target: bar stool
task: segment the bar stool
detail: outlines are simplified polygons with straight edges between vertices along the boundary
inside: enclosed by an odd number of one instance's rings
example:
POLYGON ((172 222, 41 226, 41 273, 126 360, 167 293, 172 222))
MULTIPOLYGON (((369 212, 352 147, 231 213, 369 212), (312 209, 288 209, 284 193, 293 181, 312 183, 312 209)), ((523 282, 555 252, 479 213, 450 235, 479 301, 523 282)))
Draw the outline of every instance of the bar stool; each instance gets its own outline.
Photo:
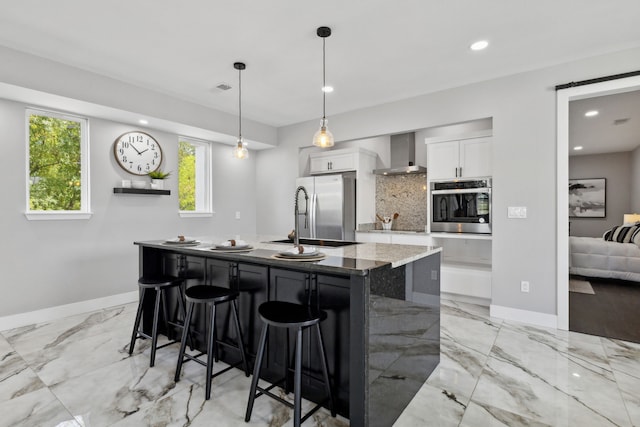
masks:
POLYGON ((256 359, 245 419, 246 423, 250 421, 252 411, 255 398, 263 394, 275 399, 294 410, 294 427, 297 427, 322 406, 317 405, 301 418, 301 390, 303 335, 304 329, 314 326, 316 330, 321 356, 322 369, 331 415, 335 416, 334 402, 329 380, 327 363, 322 335, 319 325, 327 316, 325 312, 310 306, 280 301, 268 301, 260 305, 258 311, 261 318, 264 323, 262 330, 258 352, 256 359), (294 405, 269 391, 287 379, 289 368, 287 362, 287 371, 284 379, 264 388, 258 386, 260 371, 264 355, 268 332, 270 326, 296 330, 294 380, 294 405))
POLYGON ((168 331, 170 323, 175 326, 182 327, 183 325, 176 322, 172 322, 168 320, 169 316, 166 301, 166 290, 173 287, 179 287, 180 295, 178 299, 178 306, 180 311, 183 316, 185 315, 182 286, 182 279, 171 276, 152 277, 141 277, 138 281, 138 285, 141 292, 131 339, 129 350, 129 356, 133 353, 136 340, 139 338, 151 339, 150 367, 154 367, 156 350, 178 342, 174 340, 157 347, 159 316, 161 302, 163 309, 163 318, 166 330, 168 331), (155 293, 155 301, 152 328, 151 336, 139 330, 143 310, 144 298, 147 290, 153 290, 155 293))
POLYGON ((242 363, 247 378, 249 374, 244 347, 244 343, 240 326, 237 305, 238 292, 227 288, 205 285, 198 285, 188 288, 185 292, 185 297, 187 304, 187 310, 185 321, 186 326, 183 330, 182 338, 174 380, 179 381, 183 362, 192 360, 206 367, 206 386, 205 399, 210 400, 212 378, 222 374, 242 363), (190 325, 195 304, 204 304, 210 308, 211 316, 207 337, 206 363, 198 358, 206 353, 200 353, 193 356, 185 353, 187 335, 190 330, 190 325), (237 345, 230 344, 216 339, 216 305, 230 302, 237 334, 237 345), (214 357, 217 362, 217 344, 219 344, 238 349, 242 360, 212 375, 214 357))

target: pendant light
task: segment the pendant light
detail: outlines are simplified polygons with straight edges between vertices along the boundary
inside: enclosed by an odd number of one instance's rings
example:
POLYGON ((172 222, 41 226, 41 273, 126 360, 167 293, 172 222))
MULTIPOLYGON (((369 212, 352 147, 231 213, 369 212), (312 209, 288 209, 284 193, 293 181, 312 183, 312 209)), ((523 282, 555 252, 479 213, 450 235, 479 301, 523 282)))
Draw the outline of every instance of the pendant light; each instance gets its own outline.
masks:
POLYGON ((236 147, 233 148, 233 157, 240 159, 244 159, 248 158, 249 154, 243 139, 242 136, 242 112, 241 89, 241 73, 246 67, 245 63, 239 62, 234 63, 234 68, 238 70, 239 76, 238 78, 239 82, 239 102, 238 100, 239 108, 239 127, 237 143, 236 147))
POLYGON ((322 38, 323 42, 323 84, 322 88, 323 94, 323 116, 320 125, 320 129, 313 135, 313 145, 325 148, 332 147, 334 144, 334 137, 327 127, 328 119, 327 121, 325 112, 326 108, 326 97, 325 64, 325 39, 331 35, 331 29, 328 27, 319 27, 317 30, 317 35, 322 38))

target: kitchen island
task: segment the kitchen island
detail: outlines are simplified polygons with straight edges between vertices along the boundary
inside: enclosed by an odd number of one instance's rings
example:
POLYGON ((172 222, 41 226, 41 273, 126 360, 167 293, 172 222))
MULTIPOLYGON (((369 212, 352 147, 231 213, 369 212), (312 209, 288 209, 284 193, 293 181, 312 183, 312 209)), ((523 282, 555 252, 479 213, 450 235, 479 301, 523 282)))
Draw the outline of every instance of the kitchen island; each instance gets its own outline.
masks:
MULTIPOLYGON (((275 258, 276 254, 289 249, 291 245, 273 243, 267 238, 244 239, 253 250, 244 252, 225 252, 215 249, 210 242, 221 243, 215 238, 195 246, 169 244, 162 241, 135 242, 139 247, 140 275, 150 276, 168 274, 184 277, 188 287, 197 284, 207 284, 237 289, 241 292, 238 301, 242 327, 249 360, 253 364, 262 326, 256 310, 263 301, 274 300, 314 304, 327 312, 328 316, 321 324, 337 412, 348 418, 352 426, 391 426, 437 365, 440 357, 440 248, 434 247, 364 243, 335 248, 323 246, 317 247, 327 257, 319 261, 303 262, 275 258), (407 300, 415 291, 428 296, 419 304, 407 300)), ((266 381, 274 382, 282 377, 286 369, 287 351, 293 351, 287 331, 276 330, 269 337, 269 344, 261 376, 266 381)), ((322 401, 324 396, 315 341, 305 338, 303 369, 303 397, 313 401, 322 401)), ((197 332, 194 337, 197 347, 203 348, 206 323, 202 313, 195 313, 197 318, 192 326, 197 332)), ((220 346, 220 359, 232 365, 238 361, 237 354, 220 346)), ((218 339, 234 341, 236 336, 227 336, 226 322, 218 321, 218 339)), ((170 337, 176 337, 179 332, 174 329, 162 331, 170 337)), ((218 316, 228 320, 228 314, 221 306, 218 316)), ((177 304, 170 301, 168 313, 175 313, 177 304)), ((149 328, 151 316, 145 316, 142 327, 149 328)))

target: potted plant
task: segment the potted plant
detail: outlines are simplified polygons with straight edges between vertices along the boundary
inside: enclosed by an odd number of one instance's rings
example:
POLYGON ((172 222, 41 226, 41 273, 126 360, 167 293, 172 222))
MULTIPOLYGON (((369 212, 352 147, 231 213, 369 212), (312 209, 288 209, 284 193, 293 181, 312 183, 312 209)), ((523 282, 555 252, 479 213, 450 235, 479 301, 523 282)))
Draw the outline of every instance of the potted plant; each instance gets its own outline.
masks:
POLYGON ((164 179, 168 178, 171 172, 164 172, 159 169, 149 173, 148 175, 151 179, 151 189, 157 189, 159 190, 164 189, 164 179))

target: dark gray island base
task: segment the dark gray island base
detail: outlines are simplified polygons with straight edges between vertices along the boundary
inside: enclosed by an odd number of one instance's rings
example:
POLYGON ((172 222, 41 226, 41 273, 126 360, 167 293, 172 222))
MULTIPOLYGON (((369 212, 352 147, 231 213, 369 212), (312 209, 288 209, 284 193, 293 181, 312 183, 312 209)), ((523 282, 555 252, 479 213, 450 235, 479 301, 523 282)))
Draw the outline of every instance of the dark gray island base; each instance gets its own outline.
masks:
MULTIPOLYGON (((335 248, 319 248, 328 256, 321 261, 303 262, 275 259, 273 255, 290 247, 281 244, 261 243, 262 239, 255 239, 250 252, 223 252, 212 249, 210 244, 182 247, 157 241, 139 242, 140 274, 146 276, 167 274, 185 277, 187 287, 197 284, 206 284, 233 288, 240 290, 239 309, 247 354, 251 368, 255 359, 262 325, 256 310, 263 301, 274 300, 316 304, 329 315, 321 325, 324 337, 330 376, 338 413, 349 419, 352 426, 391 426, 408 404, 440 361, 440 248, 369 243, 335 248), (430 302, 426 305, 407 301, 415 291, 422 294, 420 300, 430 302)), ((268 347, 261 375, 264 380, 274 382, 282 378, 286 369, 287 354, 293 351, 293 339, 284 331, 277 330, 269 336, 268 347)), ((321 403, 324 397, 316 341, 305 337, 303 369, 303 398, 321 403)), ((223 308, 218 310, 217 339, 235 341, 232 328, 228 327, 229 313, 223 308)), ((196 311, 192 325, 197 348, 204 348, 205 319, 203 313, 196 311)), ((220 359, 232 365, 238 362, 237 352, 225 350, 225 346, 220 346, 220 359)), ((177 294, 169 297, 167 311, 173 316, 177 311, 177 294)), ((152 310, 145 310, 143 328, 150 328, 152 310)), ((170 325, 168 330, 161 331, 171 338, 177 337, 179 332, 170 325)), ((144 303, 150 307, 154 304, 150 299, 144 303)))

